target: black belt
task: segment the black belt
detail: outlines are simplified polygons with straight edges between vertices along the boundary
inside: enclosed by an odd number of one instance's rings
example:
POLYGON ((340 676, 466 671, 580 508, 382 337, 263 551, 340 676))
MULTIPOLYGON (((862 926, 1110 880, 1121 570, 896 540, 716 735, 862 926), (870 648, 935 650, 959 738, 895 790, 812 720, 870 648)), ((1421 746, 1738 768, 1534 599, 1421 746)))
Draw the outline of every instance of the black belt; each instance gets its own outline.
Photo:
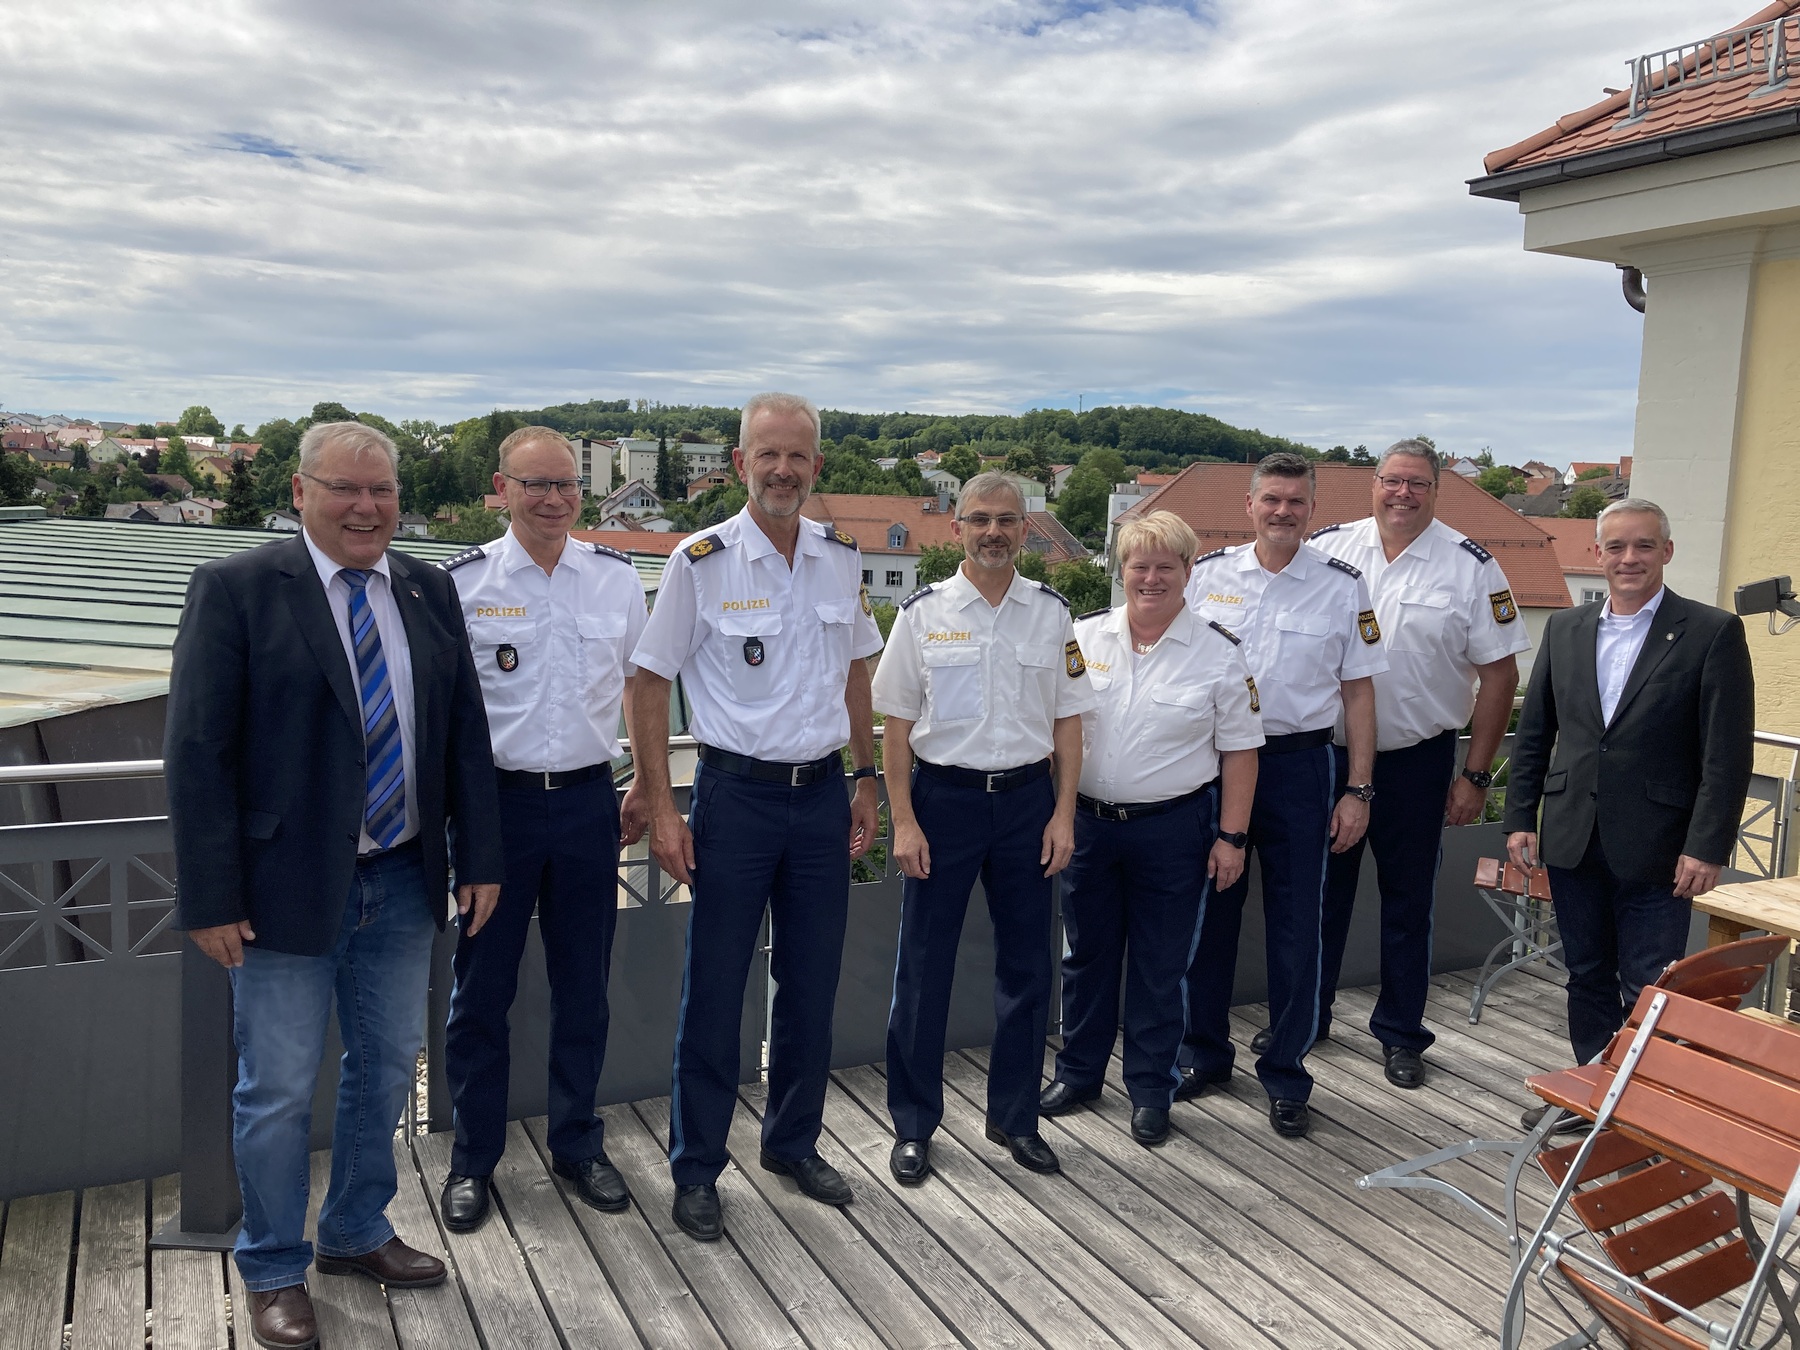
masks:
POLYGON ((1009 791, 1050 776, 1050 760, 1047 758, 1021 767, 996 771, 982 771, 953 766, 940 765, 921 760, 915 761, 920 771, 962 787, 975 788, 990 793, 1009 791))
POLYGON ((760 781, 780 783, 795 788, 812 785, 833 776, 841 779, 845 772, 841 756, 837 751, 807 763, 794 763, 765 761, 702 745, 697 754, 703 764, 760 781))
POLYGON ((1312 731, 1284 734, 1267 737, 1259 752, 1265 754, 1292 753, 1325 745, 1331 742, 1333 735, 1333 728, 1324 728, 1312 731))
POLYGON ((511 788, 537 788, 548 791, 584 783, 603 776, 611 778, 611 763, 603 763, 565 771, 545 771, 497 770, 497 778, 500 785, 511 788))
POLYGON ((1123 804, 1102 801, 1078 794, 1077 804, 1080 809, 1102 820, 1121 822, 1157 816, 1168 812, 1205 794, 1213 786, 1209 784, 1179 797, 1156 802, 1123 804))
POLYGON ((416 834, 413 838, 385 849, 377 848, 358 855, 356 863, 360 866, 383 860, 389 857, 409 852, 418 852, 422 847, 420 836, 416 834))

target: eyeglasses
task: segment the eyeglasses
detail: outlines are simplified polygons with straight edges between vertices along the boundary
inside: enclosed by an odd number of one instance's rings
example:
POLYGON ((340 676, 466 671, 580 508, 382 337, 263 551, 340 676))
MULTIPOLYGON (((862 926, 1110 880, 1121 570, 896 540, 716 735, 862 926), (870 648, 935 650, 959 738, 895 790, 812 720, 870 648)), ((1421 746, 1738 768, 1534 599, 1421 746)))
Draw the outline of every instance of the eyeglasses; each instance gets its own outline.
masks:
POLYGON ((1434 487, 1435 483, 1430 480, 1415 479, 1377 475, 1376 482, 1385 490, 1398 493, 1402 488, 1409 489, 1415 495, 1422 495, 1434 487))
POLYGON ((959 522, 978 531, 987 529, 990 525, 998 527, 1003 530, 1017 529, 1023 522, 1023 517, 1016 514, 1006 514, 991 516, 984 513, 975 513, 959 517, 959 522))
POLYGON ((325 480, 309 473, 302 472, 301 476, 320 484, 333 498, 345 501, 355 501, 366 491, 372 499, 380 503, 390 502, 397 498, 399 485, 391 480, 364 485, 341 480, 325 480))
POLYGON ((560 479, 523 479, 510 474, 504 474, 509 480, 519 483, 527 496, 535 498, 547 497, 553 488, 561 495, 567 497, 578 496, 586 480, 582 478, 560 479))

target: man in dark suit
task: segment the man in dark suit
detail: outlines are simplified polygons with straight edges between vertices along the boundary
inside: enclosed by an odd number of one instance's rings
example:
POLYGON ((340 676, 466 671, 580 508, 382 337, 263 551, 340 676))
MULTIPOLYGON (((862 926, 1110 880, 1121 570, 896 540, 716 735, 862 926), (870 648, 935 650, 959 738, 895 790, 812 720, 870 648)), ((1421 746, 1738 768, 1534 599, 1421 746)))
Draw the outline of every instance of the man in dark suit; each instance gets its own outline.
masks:
POLYGON ((1644 987, 1686 951, 1691 899, 1712 889, 1734 846, 1751 773, 1754 724, 1753 676, 1742 620, 1713 606, 1680 597, 1663 586, 1663 570, 1674 549, 1665 512, 1645 499, 1624 499, 1605 508, 1597 523, 1597 552, 1608 583, 1608 598, 1551 617, 1531 675, 1511 765, 1506 817, 1509 854, 1522 867, 1546 863, 1567 966, 1569 1035, 1577 1060, 1585 1063, 1603 1050, 1644 987))
POLYGON ((250 1298, 253 1337, 265 1347, 313 1347, 318 1331, 303 1279, 315 1252, 304 1236, 311 1104, 334 997, 345 1048, 334 1129, 331 1180, 317 1224, 317 1269, 404 1287, 442 1283, 443 1263, 402 1243, 384 1214, 397 1189, 392 1136, 415 1077, 433 936, 447 922, 448 822, 453 822, 458 907, 472 933, 494 907, 503 873, 495 777, 482 698, 454 588, 446 572, 387 551, 399 516, 395 447, 380 431, 352 422, 315 425, 303 437, 292 492, 305 532, 195 569, 174 653, 164 753, 179 876, 179 924, 232 978, 239 1073, 233 1097, 235 1159, 244 1208, 235 1256, 250 1298))

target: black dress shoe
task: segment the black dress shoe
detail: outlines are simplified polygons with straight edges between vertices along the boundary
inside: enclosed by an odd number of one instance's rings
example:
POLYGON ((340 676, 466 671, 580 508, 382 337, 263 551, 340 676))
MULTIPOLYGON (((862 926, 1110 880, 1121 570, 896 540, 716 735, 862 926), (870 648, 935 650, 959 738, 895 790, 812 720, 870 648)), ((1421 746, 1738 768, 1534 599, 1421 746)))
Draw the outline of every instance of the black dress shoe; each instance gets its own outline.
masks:
POLYGON ((476 1231, 486 1220, 490 1211, 490 1183, 488 1177, 471 1177, 452 1173, 447 1177, 442 1190, 440 1206, 443 1222, 450 1231, 462 1233, 476 1231))
POLYGON ((896 1180, 906 1185, 916 1185, 922 1182, 929 1176, 932 1169, 929 1159, 930 1140, 901 1139, 896 1142, 890 1154, 890 1169, 896 1180))
POLYGON ((1270 1118, 1272 1126, 1279 1135, 1289 1138, 1300 1138, 1306 1136, 1310 1129, 1310 1111, 1307 1103, 1287 1100, 1271 1099, 1270 1118))
POLYGON ((1191 1069, 1185 1068, 1181 1070, 1182 1078, 1174 1093, 1174 1101, 1187 1101, 1201 1096, 1211 1087, 1230 1083, 1231 1071, 1227 1070, 1223 1073, 1204 1077, 1191 1069))
POLYGON ((1147 1147, 1159 1145, 1167 1139, 1170 1130, 1168 1109, 1140 1106, 1134 1109, 1131 1116, 1130 1128, 1133 1139, 1147 1147))
MULTIPOLYGON (((1563 1113, 1562 1118, 1552 1129, 1551 1134, 1576 1134, 1585 1133, 1592 1129, 1592 1122, 1570 1113, 1563 1113)), ((1541 1123, 1544 1117, 1552 1108, 1547 1104, 1527 1109, 1521 1117, 1521 1125, 1527 1133, 1535 1130, 1541 1123)))
POLYGON ((1054 1174, 1060 1171, 1060 1164, 1054 1152, 1037 1132, 1024 1135, 1010 1135, 990 1121, 985 1132, 990 1141, 1003 1144, 1008 1148, 1016 1162, 1029 1170, 1043 1174, 1054 1174))
POLYGON ((854 1198, 851 1189, 836 1169, 815 1155, 796 1161, 777 1159, 764 1150, 761 1154, 761 1166, 769 1172, 792 1177, 803 1194, 826 1205, 841 1206, 851 1204, 854 1198))
POLYGON ((1419 1052, 1401 1046, 1383 1046, 1384 1074, 1390 1083, 1402 1089, 1416 1089, 1424 1086, 1426 1075, 1425 1068, 1419 1052))
POLYGON ((621 1174, 602 1153, 578 1162, 553 1160, 553 1169, 556 1174, 573 1182, 576 1193, 588 1206, 606 1212, 619 1212, 630 1205, 630 1192, 621 1174))
POLYGON ((1055 1116, 1072 1110, 1080 1104, 1096 1100, 1100 1097, 1100 1090, 1096 1088, 1083 1090, 1057 1079, 1041 1092, 1039 1102, 1040 1115, 1055 1116))
POLYGON ((676 1224, 691 1237, 699 1241, 716 1241, 723 1234, 720 1202, 716 1186, 712 1184, 677 1186, 671 1214, 676 1224))
MULTIPOLYGON (((1266 1054, 1272 1042, 1272 1029, 1265 1027, 1256 1032, 1250 1043, 1250 1048, 1253 1053, 1259 1056, 1266 1054)), ((1329 1028, 1319 1030, 1312 1043, 1314 1048, 1330 1040, 1329 1028)))

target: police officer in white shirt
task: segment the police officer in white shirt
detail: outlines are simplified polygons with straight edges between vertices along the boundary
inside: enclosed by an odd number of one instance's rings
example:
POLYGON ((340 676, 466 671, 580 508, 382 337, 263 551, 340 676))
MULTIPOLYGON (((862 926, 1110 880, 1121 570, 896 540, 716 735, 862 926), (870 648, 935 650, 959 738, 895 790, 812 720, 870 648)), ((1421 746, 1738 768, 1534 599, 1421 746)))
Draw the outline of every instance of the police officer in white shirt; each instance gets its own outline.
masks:
POLYGON ((532 913, 538 914, 551 993, 548 1137, 554 1167, 589 1205, 619 1211, 629 1205, 629 1190, 603 1150, 604 1124, 593 1110, 608 1029, 607 984, 617 910, 616 873, 619 844, 640 838, 645 824, 635 795, 628 797, 622 825, 611 769, 634 668, 628 659, 647 617, 641 586, 625 555, 568 537, 581 503, 582 485, 568 439, 547 427, 514 430, 501 444, 494 488, 506 496, 512 524, 505 536, 446 560, 463 609, 485 703, 498 779, 506 874, 498 906, 485 926, 459 935, 445 1053, 456 1134, 440 1212, 452 1231, 476 1229, 489 1213, 489 1179, 505 1147, 510 1057, 508 1018, 532 913))
POLYGON ((1051 978, 1051 877, 1067 865, 1074 846, 1074 816, 1081 758, 1081 715, 1095 703, 1066 600, 1051 588, 1020 576, 1014 565, 1025 537, 1025 505, 1015 483, 999 473, 983 473, 964 485, 953 529, 967 556, 957 572, 905 599, 874 682, 875 707, 886 715, 884 751, 896 860, 906 877, 887 1049, 888 1103, 897 1136, 889 1166, 899 1181, 916 1185, 930 1173, 929 1143, 943 1113, 942 1065, 951 987, 966 908, 977 876, 983 880, 994 933, 996 1027, 989 1067, 986 1132, 1031 1171, 1056 1172, 1059 1162, 1036 1128, 1051 978))
POLYGON ((817 408, 799 395, 758 394, 744 406, 734 465, 750 496, 743 511, 673 555, 634 661, 641 668, 632 724, 635 759, 651 814, 651 846, 660 865, 693 894, 674 1069, 670 1156, 676 1224, 697 1240, 715 1240, 723 1230, 716 1180, 727 1162, 727 1140, 739 1079, 740 1024, 746 977, 765 911, 770 912, 775 992, 770 1027, 768 1107, 763 1121, 761 1163, 824 1204, 850 1204, 851 1189, 816 1152, 830 1061, 832 1016, 846 925, 851 864, 875 839, 877 801, 867 659, 883 646, 861 580, 861 555, 852 537, 800 514, 822 465, 817 408), (669 790, 667 755, 670 686, 678 673, 693 707, 692 732, 701 745, 687 823, 682 821, 669 790), (842 750, 848 741, 855 768, 855 800, 846 791, 842 750))
POLYGON ((1185 1018, 1182 984, 1199 935, 1199 919, 1210 886, 1230 887, 1241 874, 1263 733, 1253 703, 1255 687, 1234 634, 1193 614, 1183 594, 1199 544, 1192 530, 1172 512, 1158 511, 1120 526, 1116 543, 1126 604, 1081 617, 1075 629, 1099 703, 1083 716, 1084 740, 1073 859, 1064 875, 1062 909, 1068 952, 1063 961, 1063 1048, 1056 1058, 1055 1080, 1040 1096, 1040 1112, 1055 1116, 1098 1097, 1119 1026, 1122 965, 1124 978, 1124 1077, 1133 1107, 1130 1133, 1148 1147, 1167 1138, 1185 1018))
MULTIPOLYGON (((1264 735, 1248 841, 1260 857, 1266 934, 1271 1040, 1257 1062, 1258 1076, 1271 1099, 1270 1124, 1284 1137, 1300 1137, 1309 1130, 1312 1078, 1301 1062, 1315 1040, 1326 851, 1346 851, 1360 839, 1367 825, 1375 744, 1375 705, 1371 677, 1387 668, 1378 623, 1359 570, 1303 543, 1316 496, 1313 465, 1301 456, 1277 451, 1257 464, 1246 503, 1256 540, 1197 560, 1188 589, 1189 602, 1203 618, 1221 623, 1243 639, 1246 661, 1259 689, 1264 735), (1331 743, 1340 714, 1348 731, 1348 754, 1331 743), (1347 785, 1336 767, 1341 758, 1349 759, 1347 785)), ((1176 1099, 1192 1097, 1230 1077, 1229 1011, 1247 879, 1209 896, 1198 948, 1187 977, 1188 1026, 1182 1054, 1188 1070, 1176 1099)))
POLYGON ((1421 440, 1402 440, 1383 452, 1372 479, 1372 517, 1319 531, 1310 541, 1316 548, 1359 567, 1370 588, 1390 667, 1375 678, 1378 737, 1372 779, 1376 792, 1364 841, 1331 857, 1327 886, 1318 1035, 1328 1032, 1366 842, 1375 855, 1381 901, 1381 986, 1369 1029, 1383 1047, 1386 1078, 1398 1088, 1418 1088, 1426 1080, 1422 1054, 1436 1039, 1423 1022, 1430 977, 1432 922, 1443 824, 1466 825, 1479 820, 1518 682, 1517 654, 1531 646, 1505 574, 1487 550, 1435 518, 1440 465, 1436 449, 1421 440), (1460 777, 1455 769, 1458 734, 1470 724, 1472 741, 1460 777))

